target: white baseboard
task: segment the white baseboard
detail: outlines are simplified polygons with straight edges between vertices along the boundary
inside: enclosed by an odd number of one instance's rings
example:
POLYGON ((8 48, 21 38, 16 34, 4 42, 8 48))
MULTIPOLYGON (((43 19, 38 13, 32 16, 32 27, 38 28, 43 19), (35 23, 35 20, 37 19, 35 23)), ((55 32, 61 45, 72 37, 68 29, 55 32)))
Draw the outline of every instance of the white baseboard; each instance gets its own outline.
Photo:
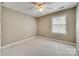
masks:
POLYGON ((36 36, 29 38, 19 41, 9 44, 2 46, 0 49, 3 49, 14 45, 19 44, 32 39, 38 37, 36 36))
POLYGON ((55 41, 63 43, 70 45, 76 46, 76 43, 69 42, 56 39, 54 39, 46 37, 40 36, 36 36, 40 38, 45 38, 51 40, 51 41, 55 41))
POLYGON ((60 40, 49 38, 41 36, 36 36, 29 38, 19 41, 9 44, 2 46, 0 49, 3 49, 14 45, 19 44, 32 39, 36 38, 36 37, 50 39, 48 40, 55 41, 63 43, 67 43, 66 44, 77 46, 75 45, 77 44, 69 42, 60 40))

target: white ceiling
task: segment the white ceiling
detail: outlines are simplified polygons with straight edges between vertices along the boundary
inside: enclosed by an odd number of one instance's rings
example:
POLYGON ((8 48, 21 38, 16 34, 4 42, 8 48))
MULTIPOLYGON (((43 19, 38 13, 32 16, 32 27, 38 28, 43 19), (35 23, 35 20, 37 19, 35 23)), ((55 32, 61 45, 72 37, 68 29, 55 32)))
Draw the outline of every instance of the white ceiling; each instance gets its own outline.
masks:
POLYGON ((46 8, 43 13, 38 11, 37 9, 33 8, 34 6, 35 5, 29 2, 5 2, 3 5, 3 6, 16 10, 24 13, 30 15, 30 16, 39 17, 49 14, 59 11, 71 8, 75 7, 77 4, 76 2, 47 2, 45 3, 46 7, 46 8), (65 8, 62 8, 63 7, 65 8), (60 10, 60 8, 61 8, 61 9, 60 10))

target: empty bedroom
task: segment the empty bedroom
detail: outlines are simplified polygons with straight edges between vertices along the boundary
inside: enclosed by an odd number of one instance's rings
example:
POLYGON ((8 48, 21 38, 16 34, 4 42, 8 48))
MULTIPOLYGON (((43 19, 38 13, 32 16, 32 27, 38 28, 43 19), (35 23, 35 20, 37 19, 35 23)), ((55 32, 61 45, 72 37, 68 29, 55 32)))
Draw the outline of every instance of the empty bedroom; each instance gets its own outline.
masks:
POLYGON ((1 49, 0 47, 1 52, 1 56, 78 56, 79 54, 79 3, 77 2, 0 2, 0 40, 1 49))

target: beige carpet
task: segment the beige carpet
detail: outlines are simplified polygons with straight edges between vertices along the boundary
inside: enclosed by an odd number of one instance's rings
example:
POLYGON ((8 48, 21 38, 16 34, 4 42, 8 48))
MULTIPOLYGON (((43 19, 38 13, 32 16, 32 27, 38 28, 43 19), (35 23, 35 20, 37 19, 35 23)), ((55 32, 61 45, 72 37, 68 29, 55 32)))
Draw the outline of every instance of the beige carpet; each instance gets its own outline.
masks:
POLYGON ((75 46, 73 46, 61 43, 54 41, 47 40, 43 38, 34 38, 34 39, 26 41, 20 44, 15 45, 13 46, 2 49, 2 55, 5 56, 73 56, 77 55, 76 49, 75 46))

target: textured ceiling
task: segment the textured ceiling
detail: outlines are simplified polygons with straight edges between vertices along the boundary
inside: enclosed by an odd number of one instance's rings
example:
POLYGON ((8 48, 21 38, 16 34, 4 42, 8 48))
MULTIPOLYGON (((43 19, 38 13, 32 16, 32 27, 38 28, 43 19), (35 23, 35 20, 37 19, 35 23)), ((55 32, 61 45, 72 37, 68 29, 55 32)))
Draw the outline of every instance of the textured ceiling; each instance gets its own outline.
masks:
POLYGON ((43 13, 39 11, 35 8, 34 4, 33 4, 29 2, 4 2, 3 6, 16 10, 24 13, 30 15, 30 16, 39 17, 49 14, 59 11, 71 8, 75 7, 77 4, 76 2, 45 2, 45 8, 43 13))

